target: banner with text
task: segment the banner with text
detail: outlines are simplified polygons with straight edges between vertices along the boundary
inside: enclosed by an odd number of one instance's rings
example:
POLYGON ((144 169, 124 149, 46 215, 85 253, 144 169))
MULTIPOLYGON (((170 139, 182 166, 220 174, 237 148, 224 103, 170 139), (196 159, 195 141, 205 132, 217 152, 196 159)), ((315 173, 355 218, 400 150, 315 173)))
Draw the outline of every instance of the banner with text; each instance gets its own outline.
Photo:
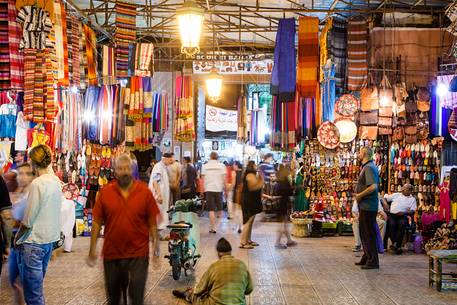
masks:
POLYGON ((229 110, 224 109, 208 105, 206 105, 206 130, 214 132, 229 131, 236 132, 238 127, 237 122, 237 118, 238 114, 237 111, 229 110))

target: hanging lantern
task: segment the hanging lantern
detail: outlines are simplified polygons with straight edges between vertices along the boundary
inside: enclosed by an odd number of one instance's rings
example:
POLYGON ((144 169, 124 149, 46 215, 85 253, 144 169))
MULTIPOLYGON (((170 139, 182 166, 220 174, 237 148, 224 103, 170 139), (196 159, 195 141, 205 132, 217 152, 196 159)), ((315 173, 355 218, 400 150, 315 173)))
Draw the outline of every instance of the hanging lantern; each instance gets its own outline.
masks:
POLYGON ((215 68, 214 67, 206 80, 207 93, 210 99, 214 101, 216 101, 220 98, 222 87, 222 83, 223 79, 221 75, 217 73, 217 69, 215 68))
POLYGON ((199 45, 204 17, 204 10, 196 4, 193 0, 189 0, 184 2, 181 8, 177 9, 176 13, 177 17, 181 40, 181 53, 185 53, 188 57, 192 57, 199 53, 200 49, 199 45))

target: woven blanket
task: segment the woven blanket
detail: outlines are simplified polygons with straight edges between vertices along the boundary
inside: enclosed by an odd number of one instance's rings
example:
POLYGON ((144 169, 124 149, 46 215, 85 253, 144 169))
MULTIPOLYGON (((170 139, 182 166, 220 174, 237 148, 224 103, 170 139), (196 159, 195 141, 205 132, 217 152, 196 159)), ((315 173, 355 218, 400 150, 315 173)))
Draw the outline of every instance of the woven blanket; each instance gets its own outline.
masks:
POLYGON ((343 20, 333 18, 333 26, 328 36, 328 40, 329 54, 335 64, 335 79, 337 91, 341 94, 345 90, 346 84, 346 73, 347 51, 347 23, 343 20))
POLYGON ((289 18, 287 19, 280 19, 278 29, 274 54, 274 64, 271 79, 271 94, 277 96, 279 102, 293 101, 295 93, 296 79, 296 64, 295 41, 295 18, 289 18))
POLYGON ((115 10, 116 14, 115 23, 116 30, 115 31, 115 38, 117 47, 116 50, 116 71, 118 77, 128 77, 129 44, 130 43, 135 42, 136 36, 136 12, 137 4, 124 1, 117 0, 115 6, 115 10))
POLYGON ((16 20, 17 14, 16 7, 15 5, 16 1, 12 0, 8 0, 8 29, 9 51, 10 70, 10 74, 11 88, 18 90, 23 90, 24 85, 23 58, 23 52, 19 50, 20 38, 21 30, 19 25, 16 20))
POLYGON ((297 79, 297 91, 301 97, 307 97, 316 98, 316 92, 318 79, 319 45, 318 39, 319 25, 319 19, 316 17, 299 17, 298 38, 298 56, 297 79))
POLYGON ((367 55, 368 35, 368 26, 365 19, 350 19, 348 25, 348 90, 355 91, 361 90, 367 83, 368 69, 367 55))

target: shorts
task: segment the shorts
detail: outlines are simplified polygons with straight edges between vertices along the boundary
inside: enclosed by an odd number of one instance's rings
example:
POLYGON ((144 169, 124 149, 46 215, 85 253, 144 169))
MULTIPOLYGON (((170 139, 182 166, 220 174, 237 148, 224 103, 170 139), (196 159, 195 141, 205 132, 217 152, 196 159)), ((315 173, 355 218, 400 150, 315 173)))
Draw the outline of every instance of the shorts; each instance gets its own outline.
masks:
POLYGON ((211 211, 221 211, 223 207, 222 198, 222 192, 206 192, 206 204, 207 208, 211 211))

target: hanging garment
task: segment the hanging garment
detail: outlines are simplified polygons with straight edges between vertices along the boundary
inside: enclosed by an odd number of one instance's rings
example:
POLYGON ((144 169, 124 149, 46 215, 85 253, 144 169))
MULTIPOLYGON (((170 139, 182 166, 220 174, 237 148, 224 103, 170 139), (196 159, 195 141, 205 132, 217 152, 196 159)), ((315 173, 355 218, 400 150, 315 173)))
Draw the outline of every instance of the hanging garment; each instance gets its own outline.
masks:
POLYGON ((115 76, 115 49, 105 45, 103 45, 102 48, 102 77, 107 79, 107 82, 109 82, 111 77, 115 76))
POLYGON ((135 52, 134 61, 133 65, 134 75, 139 76, 147 77, 151 77, 153 73, 154 69, 154 63, 153 59, 154 47, 152 43, 140 43, 136 45, 135 52))
POLYGON ((99 108, 98 104, 100 92, 100 87, 94 86, 89 86, 86 91, 84 107, 84 115, 86 118, 86 137, 89 141, 98 142, 99 140, 99 120, 96 118, 99 118, 99 108))
POLYGON ((45 10, 49 16, 52 22, 53 20, 54 22, 54 3, 53 1, 45 0, 17 0, 13 2, 15 2, 16 10, 19 11, 24 7, 27 6, 36 6, 40 8, 45 10))
POLYGON ((17 105, 13 103, 7 103, 9 104, 4 104, 0 106, 0 138, 15 138, 16 134, 16 127, 17 109, 17 105))
POLYGON ((368 25, 366 19, 350 19, 348 25, 348 52, 347 56, 348 68, 348 90, 353 91, 361 90, 367 84, 368 70, 367 52, 368 38, 368 25))
POLYGON ((168 94, 164 91, 161 93, 154 93, 153 98, 153 113, 152 118, 153 132, 165 132, 168 128, 168 122, 169 116, 168 111, 169 107, 168 100, 168 94))
POLYGON ((346 73, 347 51, 347 25, 346 21, 334 17, 333 22, 333 26, 328 36, 328 41, 329 55, 332 59, 335 64, 335 75, 336 87, 339 94, 342 94, 346 87, 346 73))
POLYGON ((59 151, 79 151, 82 147, 82 120, 84 116, 82 102, 82 97, 80 93, 72 92, 61 87, 57 90, 56 95, 58 102, 62 107, 57 120, 57 128, 55 128, 55 148, 59 151))
POLYGON ((266 114, 264 109, 260 109, 256 110, 252 110, 251 113, 250 139, 250 145, 256 146, 260 145, 265 144, 265 140, 266 130, 268 128, 266 125, 266 114))
POLYGON ((97 70, 96 47, 96 36, 94 31, 88 26, 85 24, 83 25, 85 37, 85 48, 87 71, 86 75, 87 75, 89 85, 94 86, 98 85, 97 74, 97 70))
POLYGON ((272 135, 270 141, 270 145, 276 149, 289 150, 294 148, 296 144, 297 117, 296 113, 297 109, 297 101, 286 103, 279 102, 278 98, 274 96, 272 104, 272 135))
POLYGON ((327 63, 328 58, 329 60, 329 49, 330 45, 328 45, 328 38, 333 25, 333 18, 328 18, 330 19, 327 19, 326 23, 320 34, 319 39, 319 45, 320 67, 319 80, 321 83, 324 79, 324 75, 323 68, 327 63))
POLYGON ((10 67, 9 54, 8 21, 8 4, 5 0, 0 2, 0 89, 9 89, 11 84, 10 79, 10 67))
POLYGON ((298 56, 297 79, 297 91, 301 97, 307 97, 316 98, 316 90, 318 89, 319 45, 318 39, 319 29, 319 19, 316 17, 299 17, 298 38, 298 56))
POLYGON ((80 56, 79 60, 80 70, 80 85, 81 89, 83 89, 87 88, 88 84, 87 80, 88 76, 87 56, 86 51, 86 37, 84 29, 84 24, 80 23, 78 23, 79 31, 80 35, 79 44, 80 56))
POLYGON ((322 121, 334 121, 334 109, 336 96, 335 69, 335 65, 329 61, 327 65, 323 66, 323 70, 324 78, 321 84, 322 98, 322 121))
POLYGON ((28 146, 27 135, 27 131, 30 127, 30 123, 26 120, 25 119, 22 111, 17 114, 16 126, 15 143, 15 150, 18 151, 26 151, 28 146))
POLYGON ((116 16, 115 19, 115 35, 116 47, 116 71, 118 77, 128 77, 129 59, 129 44, 135 42, 136 36, 136 4, 134 3, 118 0, 116 0, 115 7, 116 16))
POLYGON ((67 18, 65 8, 63 2, 59 0, 54 0, 54 4, 55 22, 54 26, 55 36, 55 43, 57 63, 57 81, 58 85, 69 87, 69 71, 68 50, 67 31, 67 18))
POLYGON ((274 64, 271 79, 271 94, 277 96, 279 102, 293 101, 295 93, 296 79, 296 64, 295 41, 295 18, 289 18, 287 19, 280 19, 277 34, 274 55, 274 64))
POLYGON ((440 210, 440 216, 441 220, 447 222, 445 223, 449 223, 451 214, 451 201, 449 193, 449 183, 448 181, 444 181, 442 185, 439 188, 440 193, 439 197, 440 201, 440 207, 439 212, 440 210))
POLYGON ((23 31, 22 36, 20 43, 20 48, 23 49, 31 48, 32 49, 39 49, 41 50, 46 48, 46 43, 47 37, 50 32, 52 27, 52 23, 47 12, 39 7, 35 6, 25 6, 20 9, 17 18, 18 23, 22 24, 23 31))
POLYGON ((14 0, 8 0, 8 35, 9 53, 10 73, 10 77, 11 89, 22 90, 24 85, 23 64, 24 66, 23 57, 23 53, 19 49, 20 41, 22 32, 20 27, 16 19, 17 15, 17 12, 14 0))
POLYGON ((71 14, 67 14, 66 17, 67 31, 66 29, 68 40, 67 38, 68 52, 68 72, 69 84, 73 86, 80 87, 80 44, 81 36, 80 27, 80 23, 78 19, 75 15, 71 14))
POLYGON ((245 95, 243 95, 238 98, 237 107, 238 112, 237 123, 238 127, 237 132, 237 141, 240 143, 245 143, 247 138, 247 121, 246 123, 247 117, 247 99, 245 95))

